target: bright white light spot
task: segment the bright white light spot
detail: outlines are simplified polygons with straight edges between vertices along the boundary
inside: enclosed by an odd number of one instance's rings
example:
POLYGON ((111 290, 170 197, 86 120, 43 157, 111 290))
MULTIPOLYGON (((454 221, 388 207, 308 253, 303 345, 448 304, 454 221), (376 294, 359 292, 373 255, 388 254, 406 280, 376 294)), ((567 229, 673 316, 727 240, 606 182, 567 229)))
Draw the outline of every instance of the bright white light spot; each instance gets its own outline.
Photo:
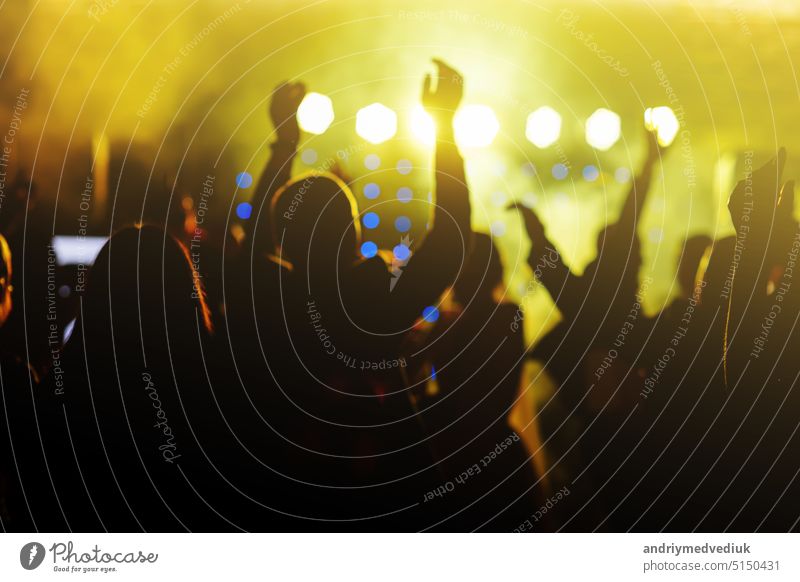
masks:
POLYGON ((645 127, 650 131, 655 131, 660 145, 665 147, 670 145, 674 140, 680 128, 680 123, 671 108, 664 106, 661 107, 649 108, 645 110, 644 117, 645 127))
POLYGON ((356 131, 358 135, 373 144, 379 144, 393 137, 397 130, 397 116, 395 112, 387 107, 379 103, 374 103, 359 110, 356 116, 356 131))
POLYGON ((52 238, 52 245, 56 260, 56 264, 60 266, 69 265, 92 265, 95 259, 108 239, 106 237, 88 236, 84 237, 57 235, 52 238))
POLYGON ((550 107, 545 106, 538 109, 529 115, 527 119, 526 130, 526 136, 528 140, 536 146, 542 149, 549 147, 560 138, 562 120, 560 115, 550 107))
POLYGON ((460 147, 485 147, 491 145, 499 130, 499 123, 492 109, 485 105, 466 105, 459 109, 454 118, 455 139, 460 147))
POLYGON ((330 98, 319 93, 311 92, 306 95, 297 110, 297 120, 300 127, 303 131, 314 134, 321 134, 325 132, 334 120, 334 112, 332 102, 330 98))
POLYGON ((415 138, 425 145, 433 145, 436 138, 436 129, 435 122, 431 116, 427 113, 421 105, 416 105, 410 112, 410 129, 415 138))
POLYGON ((621 119, 619 115, 607 109, 601 108, 597 110, 587 119, 585 127, 585 137, 588 144, 594 148, 601 151, 605 151, 611 148, 621 137, 621 119))

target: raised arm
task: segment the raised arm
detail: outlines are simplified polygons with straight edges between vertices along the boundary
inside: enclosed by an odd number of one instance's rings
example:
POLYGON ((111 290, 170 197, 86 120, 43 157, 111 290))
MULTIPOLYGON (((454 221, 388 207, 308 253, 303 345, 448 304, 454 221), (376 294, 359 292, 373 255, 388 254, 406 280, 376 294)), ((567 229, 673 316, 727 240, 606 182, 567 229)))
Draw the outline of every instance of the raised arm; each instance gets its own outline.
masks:
POLYGON ((547 290, 566 320, 576 316, 580 308, 580 297, 578 291, 580 277, 572 273, 570 269, 564 262, 559 252, 547 236, 543 225, 534 211, 529 208, 512 204, 508 209, 517 209, 522 216, 526 230, 531 242, 531 246, 528 258, 528 263, 534 275, 547 290))
POLYGON ((269 108, 269 112, 277 138, 271 145, 271 154, 257 184, 251 203, 256 212, 265 218, 258 221, 246 221, 244 226, 248 241, 254 245, 253 231, 257 223, 259 229, 257 246, 253 248, 254 253, 272 252, 273 241, 269 216, 271 200, 276 191, 290 179, 292 166, 300 136, 300 131, 296 117, 297 110, 305 95, 304 84, 284 82, 277 86, 273 93, 269 108))
POLYGON ((736 232, 736 249, 734 255, 738 255, 729 300, 725 339, 725 377, 729 386, 734 385, 744 371, 747 362, 759 357, 758 349, 754 349, 753 337, 758 337, 759 328, 763 322, 767 285, 773 266, 781 262, 781 251, 785 255, 791 244, 791 234, 796 228, 792 215, 793 205, 793 184, 788 184, 781 190, 780 185, 786 157, 785 151, 781 149, 777 157, 738 183, 729 200, 728 207, 736 232))
POLYGON ((651 184, 654 165, 660 158, 664 150, 658 143, 656 132, 648 132, 648 153, 641 170, 634 180, 625 200, 621 214, 614 227, 615 236, 624 240, 627 245, 636 235, 646 197, 651 184))
POLYGON ((395 282, 389 300, 404 321, 413 322, 425 306, 435 303, 444 290, 454 283, 462 264, 466 260, 470 250, 472 233, 470 221, 471 211, 463 161, 455 143, 453 125, 454 114, 461 101, 463 90, 463 80, 460 74, 441 61, 435 60, 438 71, 438 82, 434 91, 430 75, 426 76, 423 87, 422 103, 435 122, 437 133, 435 151, 435 190, 436 200, 432 227, 419 249, 411 245, 412 255, 405 266, 394 265, 392 275, 395 282))

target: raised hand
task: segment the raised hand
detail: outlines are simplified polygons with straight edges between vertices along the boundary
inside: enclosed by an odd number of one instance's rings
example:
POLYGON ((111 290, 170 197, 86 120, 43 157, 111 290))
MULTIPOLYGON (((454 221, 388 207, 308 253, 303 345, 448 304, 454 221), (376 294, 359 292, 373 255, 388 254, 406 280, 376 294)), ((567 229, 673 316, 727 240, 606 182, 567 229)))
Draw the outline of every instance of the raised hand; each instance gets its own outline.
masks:
POLYGON ((451 119, 459 105, 463 96, 463 76, 439 59, 433 59, 433 63, 437 66, 436 86, 435 91, 432 87, 432 78, 430 74, 426 75, 423 83, 422 104, 429 114, 437 118, 451 119))
POLYGON ((511 203, 506 210, 517 210, 521 215, 527 232, 532 244, 532 252, 541 252, 547 243, 547 239, 544 226, 534 211, 527 207, 511 203))
POLYGON ((779 195, 777 206, 776 225, 781 229, 787 229, 794 230, 797 226, 797 221, 794 216, 795 198, 795 181, 790 179, 782 188, 779 195))
POLYGON ((786 159, 786 150, 782 147, 775 158, 738 183, 730 197, 728 204, 729 213, 738 233, 746 234, 747 238, 756 238, 765 241, 772 225, 779 198, 779 189, 786 159))
POLYGON ((306 93, 306 87, 301 83, 284 82, 275 87, 269 107, 269 113, 278 136, 278 141, 287 142, 294 144, 298 142, 300 132, 296 117, 297 110, 306 93))
POLYGON ((770 237, 770 254, 773 259, 778 261, 785 260, 785 255, 792 244, 792 239, 797 233, 800 226, 794 216, 795 198, 795 183, 792 179, 784 185, 780 192, 777 204, 773 231, 774 235, 770 237))
POLYGON ((647 163, 654 164, 659 158, 663 156, 666 151, 670 146, 663 146, 659 143, 657 130, 647 130, 648 148, 647 163))

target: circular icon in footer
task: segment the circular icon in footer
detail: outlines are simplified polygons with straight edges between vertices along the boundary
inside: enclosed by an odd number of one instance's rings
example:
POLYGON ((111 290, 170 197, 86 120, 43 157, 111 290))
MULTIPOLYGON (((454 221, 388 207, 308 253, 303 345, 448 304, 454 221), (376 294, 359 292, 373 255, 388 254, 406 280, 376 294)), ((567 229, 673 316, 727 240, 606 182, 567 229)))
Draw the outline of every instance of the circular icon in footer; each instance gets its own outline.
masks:
POLYGON ((20 552, 20 562, 23 568, 27 570, 32 570, 41 565, 45 557, 45 549, 43 545, 37 542, 30 542, 23 546, 20 552))

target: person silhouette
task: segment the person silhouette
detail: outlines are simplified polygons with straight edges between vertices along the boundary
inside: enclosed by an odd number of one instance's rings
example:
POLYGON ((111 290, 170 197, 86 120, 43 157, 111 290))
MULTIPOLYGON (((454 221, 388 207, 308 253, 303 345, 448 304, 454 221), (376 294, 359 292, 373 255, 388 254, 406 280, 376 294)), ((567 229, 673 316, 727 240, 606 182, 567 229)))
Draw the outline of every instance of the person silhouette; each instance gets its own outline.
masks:
POLYGON ((74 331, 62 352, 64 385, 51 373, 36 397, 45 462, 52 479, 39 484, 40 496, 55 495, 58 508, 51 516, 40 516, 42 521, 82 532, 107 528, 116 531, 157 531, 229 529, 230 525, 198 500, 206 495, 225 506, 227 486, 210 468, 214 460, 230 453, 214 403, 213 387, 207 373, 206 353, 213 329, 202 283, 194 271, 186 247, 160 228, 146 225, 125 228, 112 235, 98 255, 89 272, 74 331))
MULTIPOLYGON (((270 108, 278 133, 272 159, 261 177, 254 209, 269 209, 251 230, 246 252, 266 291, 253 298, 269 379, 269 424, 284 441, 282 472, 297 482, 290 505, 341 527, 342 520, 351 519, 349 527, 375 527, 374 517, 391 513, 386 519, 402 530, 422 527, 420 511, 408 509, 421 499, 434 471, 433 462, 407 393, 401 349, 402 340, 427 305, 431 305, 455 280, 471 244, 470 205, 463 164, 453 136, 453 115, 462 98, 463 82, 459 73, 437 60, 436 88, 430 75, 424 80, 422 102, 437 123, 435 208, 431 227, 422 244, 409 243, 395 250, 395 255, 403 255, 405 267, 392 273, 381 254, 363 246, 359 213, 351 188, 334 174, 315 170, 276 187, 288 171, 286 162, 293 157, 298 133, 295 112, 304 90, 300 85, 283 84, 277 89, 270 108), (275 250, 264 265, 262 248, 275 250)), ((411 203, 423 209, 429 202, 418 200, 411 203)))
POLYGON ((475 233, 472 253, 453 287, 456 309, 442 310, 429 333, 423 335, 416 350, 425 355, 426 365, 418 382, 426 390, 419 390, 419 409, 427 430, 431 433, 434 450, 448 479, 456 479, 478 462, 479 471, 465 480, 452 494, 440 528, 457 531, 473 530, 510 531, 534 512, 539 497, 533 467, 522 441, 509 424, 509 416, 518 396, 526 352, 519 306, 510 302, 498 300, 503 281, 503 266, 491 236, 475 233), (499 442, 501 454, 494 453, 499 442))

